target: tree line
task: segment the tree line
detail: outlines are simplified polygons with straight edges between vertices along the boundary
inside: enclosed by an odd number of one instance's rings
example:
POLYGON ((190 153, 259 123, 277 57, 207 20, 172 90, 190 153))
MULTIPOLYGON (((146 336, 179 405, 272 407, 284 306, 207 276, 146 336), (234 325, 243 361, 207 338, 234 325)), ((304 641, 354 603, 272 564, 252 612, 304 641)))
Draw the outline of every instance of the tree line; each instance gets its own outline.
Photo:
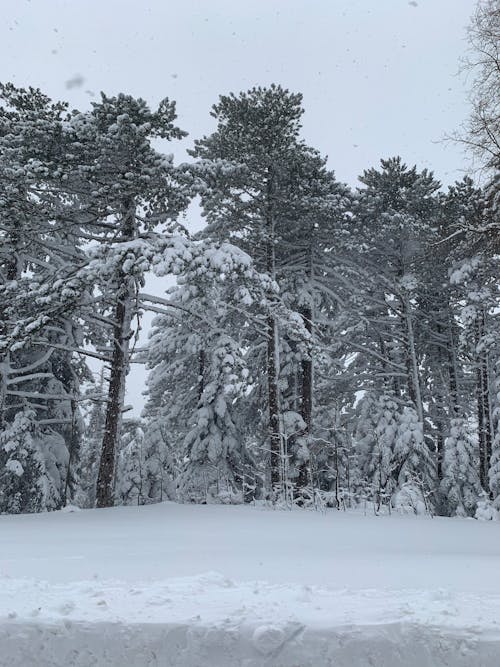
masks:
POLYGON ((187 163, 177 165, 155 146, 186 136, 176 125, 175 103, 165 100, 155 109, 129 95, 105 96, 82 113, 37 91, 3 84, 0 95, 0 512, 24 512, 58 508, 71 501, 85 507, 175 499, 187 502, 247 502, 257 499, 303 505, 349 506, 369 501, 376 508, 402 506, 445 514, 474 515, 478 506, 500 505, 500 363, 498 333, 498 182, 495 170, 482 190, 468 176, 444 190, 430 171, 409 167, 397 156, 364 171, 355 190, 337 181, 321 154, 301 139, 302 97, 276 85, 223 96, 212 109, 215 131, 195 142, 187 163), (143 416, 127 420, 125 385, 130 363, 145 363, 149 370, 143 416), (185 211, 192 200, 199 201, 206 226, 192 237, 185 227, 185 211), (145 293, 145 280, 148 274, 177 279, 161 296, 145 293), (138 346, 141 317, 146 310, 156 313, 147 346, 138 346), (89 370, 89 356, 104 365, 98 380, 89 370))

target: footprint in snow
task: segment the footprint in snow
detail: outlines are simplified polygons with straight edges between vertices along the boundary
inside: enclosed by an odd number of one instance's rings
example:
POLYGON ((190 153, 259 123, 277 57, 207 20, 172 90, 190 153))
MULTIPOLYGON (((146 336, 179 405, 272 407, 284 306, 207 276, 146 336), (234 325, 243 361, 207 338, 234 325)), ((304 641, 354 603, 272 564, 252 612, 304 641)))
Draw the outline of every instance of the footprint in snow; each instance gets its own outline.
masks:
POLYGON ((72 601, 67 601, 58 607, 58 610, 60 614, 65 616, 70 614, 75 608, 75 603, 72 601))
POLYGON ((171 598, 165 598, 155 597, 147 600, 147 604, 150 606, 162 606, 171 602, 171 598))

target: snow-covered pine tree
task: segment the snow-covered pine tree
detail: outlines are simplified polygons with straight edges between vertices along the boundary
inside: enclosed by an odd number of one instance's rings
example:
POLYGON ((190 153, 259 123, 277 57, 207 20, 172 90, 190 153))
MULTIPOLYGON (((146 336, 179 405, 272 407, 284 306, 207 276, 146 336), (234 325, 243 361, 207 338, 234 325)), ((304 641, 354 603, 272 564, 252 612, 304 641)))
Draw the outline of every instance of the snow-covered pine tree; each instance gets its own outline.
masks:
POLYGON ((147 503, 150 498, 150 472, 148 464, 148 454, 146 450, 144 434, 144 425, 140 419, 124 419, 120 448, 117 458, 115 481, 115 495, 121 504, 128 505, 142 505, 147 503))
POLYGON ((245 366, 238 343, 229 336, 221 332, 213 336, 204 347, 204 363, 200 380, 200 394, 194 418, 183 446, 187 459, 179 480, 179 498, 193 502, 243 502, 244 494, 245 469, 248 464, 247 458, 232 412, 233 403, 242 393, 247 383, 248 372, 245 366))
MULTIPOLYGON (((146 381, 146 403, 142 414, 145 424, 145 437, 156 467, 158 483, 154 496, 158 501, 165 495, 171 499, 176 499, 176 482, 184 466, 185 451, 182 444, 188 431, 188 425, 196 408, 199 395, 202 360, 198 339, 198 329, 194 333, 189 324, 189 313, 178 311, 174 308, 171 313, 158 315, 153 319, 146 354, 146 367, 149 371, 146 381)), ((171 295, 169 299, 175 301, 175 296, 171 295)))
POLYGON ((473 433, 468 419, 458 417, 452 419, 449 435, 446 439, 443 466, 443 474, 441 485, 442 494, 446 501, 449 514, 461 516, 474 516, 478 500, 481 496, 482 490, 478 474, 477 453, 477 438, 473 433))
POLYGON ((405 487, 405 495, 414 503, 416 498, 426 510, 430 507, 427 499, 431 496, 431 502, 436 501, 431 495, 435 493, 436 483, 435 462, 424 438, 423 425, 414 407, 405 406, 399 416, 397 433, 394 450, 398 485, 401 490, 405 487))
POLYGON ((145 101, 122 94, 116 97, 108 97, 103 94, 100 102, 94 103, 91 112, 73 115, 66 132, 75 148, 73 160, 69 164, 68 191, 77 194, 79 205, 74 220, 87 228, 86 238, 99 244, 90 253, 91 261, 80 271, 80 277, 93 278, 101 294, 96 313, 108 328, 110 340, 108 351, 110 370, 108 398, 96 498, 98 506, 113 505, 113 479, 117 446, 120 438, 120 424, 123 407, 125 380, 129 365, 131 344, 134 333, 132 322, 138 315, 138 290, 150 265, 146 259, 141 260, 142 247, 149 235, 163 223, 175 218, 188 202, 187 191, 179 185, 179 173, 168 158, 158 153, 151 144, 155 138, 172 139, 185 136, 174 124, 176 116, 174 103, 163 100, 156 111, 151 111, 145 101))
POLYGON ((95 507, 95 499, 98 470, 105 420, 106 409, 105 405, 106 397, 105 390, 104 367, 101 367, 98 382, 92 382, 86 389, 82 396, 82 403, 86 409, 83 421, 79 462, 77 474, 78 482, 78 492, 74 501, 79 507, 90 508, 95 507))
POLYGON ((17 412, 11 424, 0 433, 0 513, 13 513, 38 512, 47 508, 47 495, 50 491, 51 483, 47 476, 43 461, 33 442, 33 434, 36 427, 35 414, 32 410, 25 409, 17 412))
MULTIPOLYGON (((214 134, 197 141, 193 155, 199 159, 198 171, 202 184, 200 191, 204 213, 209 224, 203 235, 215 239, 230 239, 245 249, 255 262, 258 269, 266 272, 272 280, 280 279, 276 251, 295 208, 289 194, 294 193, 293 200, 297 202, 298 192, 291 187, 292 183, 300 183, 297 178, 299 166, 317 155, 299 139, 300 120, 303 113, 301 95, 293 94, 277 85, 272 85, 268 88, 254 88, 246 92, 221 96, 211 112, 218 124, 214 134)), ((255 377, 262 377, 266 384, 267 434, 266 440, 269 451, 269 474, 271 487, 274 491, 284 482, 281 478, 283 409, 279 378, 280 370, 280 329, 276 314, 269 312, 265 337, 266 352, 265 365, 255 377)), ((306 399, 303 405, 304 410, 309 413, 310 391, 306 386, 306 399)))
POLYGON ((11 84, 0 85, 0 179, 2 191, 0 206, 2 219, 0 261, 0 308, 2 323, 0 334, 0 422, 9 427, 19 410, 33 409, 37 420, 37 441, 46 469, 53 475, 50 507, 58 507, 74 490, 72 467, 78 456, 79 428, 80 420, 76 400, 80 380, 86 373, 85 365, 77 361, 67 347, 79 337, 79 326, 74 316, 75 304, 70 285, 64 281, 82 257, 78 238, 62 213, 67 205, 60 193, 61 171, 62 129, 69 116, 65 104, 53 102, 36 89, 18 89, 11 84), (64 282, 66 296, 57 302, 64 282))
MULTIPOLYGON (((435 452, 438 486, 443 478, 443 465, 445 441, 450 432, 451 420, 465 414, 466 405, 471 402, 465 398, 466 387, 464 380, 464 360, 460 348, 459 298, 449 279, 449 270, 454 250, 454 236, 456 222, 462 211, 462 205, 467 200, 470 205, 477 194, 470 179, 466 179, 439 196, 438 226, 428 236, 425 243, 426 251, 418 266, 419 285, 416 297, 416 315, 418 323, 417 335, 424 400, 427 406, 428 420, 427 435, 435 442, 432 448, 435 452)), ((440 499, 437 498, 436 509, 440 512, 440 499)))
POLYGON ((468 372, 473 375, 475 396, 470 398, 475 402, 479 444, 479 471, 482 487, 487 491, 489 486, 488 474, 491 463, 493 430, 492 425, 492 401, 494 377, 494 368, 498 353, 500 342, 498 334, 499 303, 497 279, 498 271, 498 257, 487 258, 479 254, 470 259, 455 263, 451 272, 451 283, 456 285, 462 298, 460 317, 462 328, 461 343, 467 359, 468 372))
POLYGON ((346 272, 345 255, 349 248, 351 238, 349 234, 351 199, 349 189, 335 180, 334 174, 326 169, 325 162, 314 150, 304 151, 295 167, 290 170, 288 182, 282 185, 289 190, 288 198, 289 208, 285 216, 278 221, 277 229, 280 240, 276 253, 276 273, 278 282, 290 308, 300 313, 305 326, 311 337, 311 343, 305 355, 301 357, 286 338, 286 331, 281 332, 282 341, 281 345, 289 347, 288 364, 281 363, 280 381, 292 389, 287 407, 287 396, 283 396, 284 408, 293 410, 299 413, 305 425, 304 432, 298 437, 299 447, 292 447, 301 455, 296 460, 292 450, 291 470, 295 470, 295 481, 298 491, 309 483, 308 443, 314 435, 314 362, 320 351, 328 347, 331 353, 339 351, 333 342, 335 328, 332 321, 338 316, 346 272))
MULTIPOLYGON (((235 418, 240 401, 252 391, 246 362, 250 337, 262 334, 268 307, 275 308, 275 303, 266 304, 273 289, 267 276, 258 274, 252 266, 250 257, 230 244, 215 246, 205 243, 197 246, 200 256, 194 258, 161 302, 163 314, 154 320, 147 357, 151 371, 148 381, 148 400, 144 414, 148 437, 160 427, 162 434, 157 443, 170 449, 170 457, 165 457, 168 466, 181 472, 178 493, 182 500, 201 500, 243 499, 243 491, 252 467, 250 456, 239 428, 240 419, 235 418)), ((297 327, 290 323, 291 335, 297 327)))
POLYGON ((367 484, 366 490, 360 489, 360 493, 374 502, 378 511, 383 504, 389 504, 393 495, 397 488, 399 480, 398 459, 396 453, 400 413, 399 406, 390 395, 375 396, 371 393, 367 393, 362 399, 358 408, 358 421, 355 436, 355 444, 362 476, 361 480, 367 484))
POLYGON ((359 181, 365 186, 359 190, 359 204, 357 213, 364 243, 366 261, 371 267, 372 279, 380 286, 374 295, 386 313, 382 323, 389 332, 390 343, 399 346, 399 361, 406 370, 406 379, 400 372, 395 383, 395 389, 400 397, 411 402, 417 413, 419 421, 424 425, 424 411, 420 373, 420 358, 417 341, 415 309, 418 286, 418 262, 423 252, 423 243, 436 223, 437 201, 434 195, 440 185, 426 169, 419 173, 415 167, 409 168, 398 157, 381 161, 381 171, 372 168, 364 172, 359 181))

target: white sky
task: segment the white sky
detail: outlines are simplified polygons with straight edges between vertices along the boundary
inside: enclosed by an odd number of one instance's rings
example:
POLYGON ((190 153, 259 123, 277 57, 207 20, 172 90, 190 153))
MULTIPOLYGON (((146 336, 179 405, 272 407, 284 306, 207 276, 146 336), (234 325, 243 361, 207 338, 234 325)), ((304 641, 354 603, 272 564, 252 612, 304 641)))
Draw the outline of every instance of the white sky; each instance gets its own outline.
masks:
MULTIPOLYGON (((123 92, 141 96, 153 104, 165 96, 177 101, 178 125, 191 135, 173 151, 181 162, 192 140, 212 131, 215 124, 208 111, 219 95, 275 82, 304 94, 304 139, 327 156, 339 180, 355 185, 357 175, 383 158, 400 154, 407 163, 432 169, 445 185, 462 176, 467 165, 460 148, 442 142, 443 135, 457 128, 468 114, 465 86, 456 71, 466 48, 465 29, 475 5, 475 0, 237 0, 0 0, 0 80, 39 87, 54 98, 65 99, 73 106, 84 110, 102 89, 108 94, 123 92)), ((129 379, 130 399, 139 407, 144 374, 136 368, 129 379)), ((193 224, 199 223, 194 213, 193 224)))

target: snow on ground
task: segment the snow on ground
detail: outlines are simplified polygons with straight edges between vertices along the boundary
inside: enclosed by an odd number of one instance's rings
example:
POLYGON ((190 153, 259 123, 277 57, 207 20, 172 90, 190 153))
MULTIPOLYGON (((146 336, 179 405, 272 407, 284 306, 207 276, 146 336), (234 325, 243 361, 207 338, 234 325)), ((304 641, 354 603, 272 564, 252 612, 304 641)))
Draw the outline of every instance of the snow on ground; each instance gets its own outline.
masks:
POLYGON ((500 660, 500 523, 397 515, 381 517, 359 513, 292 511, 275 511, 252 507, 191 506, 166 503, 148 507, 0 517, 0 665, 7 667, 111 666, 242 667, 445 667, 498 667, 500 660))

